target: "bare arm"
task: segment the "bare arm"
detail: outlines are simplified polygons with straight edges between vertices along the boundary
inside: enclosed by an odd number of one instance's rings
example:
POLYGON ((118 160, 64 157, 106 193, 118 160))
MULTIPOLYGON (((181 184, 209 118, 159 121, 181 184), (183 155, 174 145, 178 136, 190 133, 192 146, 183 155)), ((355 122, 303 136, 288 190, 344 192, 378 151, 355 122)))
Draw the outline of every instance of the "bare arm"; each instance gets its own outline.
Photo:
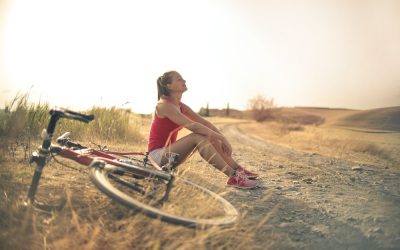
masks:
POLYGON ((223 135, 215 131, 204 124, 200 122, 195 120, 190 116, 183 115, 179 110, 179 108, 174 105, 170 103, 159 103, 157 107, 157 114, 160 116, 166 117, 178 125, 182 126, 192 131, 192 132, 204 135, 213 139, 222 140, 224 139, 223 135))
POLYGON ((185 115, 180 112, 178 107, 170 103, 159 103, 157 107, 157 113, 159 116, 163 116, 167 117, 175 123, 188 129, 194 133, 197 133, 208 137, 212 141, 220 141, 222 149, 224 153, 230 156, 232 153, 232 147, 228 141, 219 131, 216 127, 206 120, 192 111, 189 107, 183 104, 185 115))
POLYGON ((202 124, 207 127, 216 132, 221 134, 221 133, 212 123, 205 119, 195 112, 188 106, 184 104, 181 105, 183 105, 187 116, 192 120, 202 124))

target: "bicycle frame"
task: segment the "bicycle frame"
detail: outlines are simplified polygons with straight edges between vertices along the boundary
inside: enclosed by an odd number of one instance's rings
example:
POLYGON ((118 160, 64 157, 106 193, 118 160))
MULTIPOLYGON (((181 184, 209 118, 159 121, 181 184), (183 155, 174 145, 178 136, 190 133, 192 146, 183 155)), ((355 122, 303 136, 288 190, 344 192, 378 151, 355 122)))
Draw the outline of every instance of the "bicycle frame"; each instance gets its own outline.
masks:
MULTIPOLYGON (((121 158, 114 156, 113 154, 126 157, 128 155, 143 155, 144 157, 143 164, 146 165, 148 161, 148 157, 147 154, 138 152, 127 153, 121 152, 107 152, 94 149, 86 148, 73 150, 64 147, 60 148, 55 147, 56 151, 60 151, 56 153, 61 156, 75 161, 83 165, 90 166, 94 161, 98 161, 100 160, 108 164, 115 166, 132 170, 136 174, 146 177, 150 177, 156 173, 152 174, 150 170, 144 170, 141 168, 134 165, 128 164, 122 161, 119 161, 121 158)), ((157 173, 162 179, 169 181, 171 178, 170 174, 166 173, 165 174, 157 173)))

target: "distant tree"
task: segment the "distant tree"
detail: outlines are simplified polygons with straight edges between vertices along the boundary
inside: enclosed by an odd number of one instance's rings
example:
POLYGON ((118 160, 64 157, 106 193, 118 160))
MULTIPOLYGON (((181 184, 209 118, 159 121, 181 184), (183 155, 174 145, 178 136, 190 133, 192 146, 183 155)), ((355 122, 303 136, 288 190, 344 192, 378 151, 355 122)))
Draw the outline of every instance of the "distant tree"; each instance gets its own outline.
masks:
POLYGON ((274 103, 273 99, 270 99, 270 100, 266 98, 262 95, 258 95, 253 98, 249 100, 248 105, 252 115, 253 119, 257 121, 257 122, 261 122, 273 118, 272 110, 274 107, 274 103))
POLYGON ((200 115, 208 117, 210 116, 209 109, 209 103, 207 102, 206 108, 201 107, 200 111, 199 112, 200 115))
POLYGON ((226 116, 229 116, 230 114, 230 110, 229 103, 227 103, 226 114, 226 116))

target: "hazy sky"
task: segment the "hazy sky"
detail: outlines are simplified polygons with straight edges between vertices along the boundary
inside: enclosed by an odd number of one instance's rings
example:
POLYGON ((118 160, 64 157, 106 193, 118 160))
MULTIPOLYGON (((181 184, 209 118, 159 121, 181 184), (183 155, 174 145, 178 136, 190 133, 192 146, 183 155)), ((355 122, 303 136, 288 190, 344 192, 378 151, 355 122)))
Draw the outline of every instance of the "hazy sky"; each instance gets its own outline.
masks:
POLYGON ((54 0, 0 0, 0 105, 4 106, 19 91, 25 92, 30 91, 32 100, 40 100, 54 105, 86 110, 94 105, 131 107, 134 112, 152 113, 156 99, 156 78, 167 70, 178 70, 187 81, 188 91, 184 94, 183 101, 196 110, 208 103, 211 108, 224 108, 229 101, 231 108, 245 109, 249 99, 258 94, 274 99, 277 106, 315 106, 365 109, 400 105, 400 0, 318 0, 312 1, 258 0, 171 0, 122 1, 54 0))

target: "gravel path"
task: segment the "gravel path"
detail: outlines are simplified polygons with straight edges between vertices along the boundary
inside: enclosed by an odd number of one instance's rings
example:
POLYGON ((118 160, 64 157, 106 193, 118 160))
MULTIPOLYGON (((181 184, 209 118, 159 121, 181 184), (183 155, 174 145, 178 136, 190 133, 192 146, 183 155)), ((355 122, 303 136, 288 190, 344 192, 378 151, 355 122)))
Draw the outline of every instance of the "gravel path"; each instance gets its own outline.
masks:
POLYGON ((323 156, 316 153, 312 154, 273 144, 251 135, 251 131, 242 131, 239 124, 228 124, 221 127, 222 131, 232 143, 235 153, 235 158, 250 169, 260 173, 259 188, 249 191, 235 190, 225 195, 245 216, 242 220, 243 227, 249 230, 256 228, 256 239, 275 249, 400 249, 400 171, 391 167, 367 165, 358 165, 354 163, 323 156))

